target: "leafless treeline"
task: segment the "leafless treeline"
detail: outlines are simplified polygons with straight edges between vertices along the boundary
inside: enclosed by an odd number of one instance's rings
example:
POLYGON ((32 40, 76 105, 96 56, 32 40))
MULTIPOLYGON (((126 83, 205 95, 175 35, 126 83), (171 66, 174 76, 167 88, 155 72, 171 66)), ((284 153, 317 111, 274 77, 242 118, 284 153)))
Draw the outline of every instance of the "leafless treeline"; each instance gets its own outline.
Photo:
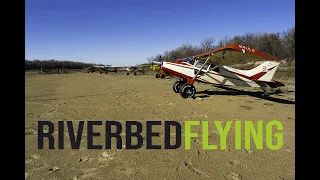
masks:
POLYGON ((66 68, 69 69, 79 69, 92 66, 97 64, 86 63, 80 62, 67 61, 49 60, 35 60, 29 61, 31 60, 25 60, 25 69, 27 70, 40 69, 42 65, 42 67, 48 69, 66 68))
POLYGON ((242 35, 234 36, 233 38, 225 37, 221 39, 216 43, 215 38, 211 37, 205 39, 197 46, 189 44, 184 44, 179 47, 175 49, 170 51, 166 51, 162 54, 154 56, 148 58, 149 63, 150 62, 155 59, 158 59, 160 55, 161 55, 163 59, 170 60, 175 60, 181 58, 199 54, 221 47, 223 47, 233 43, 237 44, 241 44, 258 50, 265 53, 282 60, 286 60, 290 61, 295 59, 295 27, 280 33, 246 33, 242 35))

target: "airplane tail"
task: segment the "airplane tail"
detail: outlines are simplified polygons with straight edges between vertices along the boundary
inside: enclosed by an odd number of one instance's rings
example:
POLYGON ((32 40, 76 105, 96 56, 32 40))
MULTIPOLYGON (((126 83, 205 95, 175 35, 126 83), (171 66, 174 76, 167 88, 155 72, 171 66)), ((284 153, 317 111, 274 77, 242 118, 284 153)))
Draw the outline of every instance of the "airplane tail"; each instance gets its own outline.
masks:
POLYGON ((275 61, 267 61, 256 67, 250 70, 247 70, 246 73, 249 76, 251 76, 251 79, 254 80, 268 82, 272 82, 272 80, 277 69, 280 63, 275 61))

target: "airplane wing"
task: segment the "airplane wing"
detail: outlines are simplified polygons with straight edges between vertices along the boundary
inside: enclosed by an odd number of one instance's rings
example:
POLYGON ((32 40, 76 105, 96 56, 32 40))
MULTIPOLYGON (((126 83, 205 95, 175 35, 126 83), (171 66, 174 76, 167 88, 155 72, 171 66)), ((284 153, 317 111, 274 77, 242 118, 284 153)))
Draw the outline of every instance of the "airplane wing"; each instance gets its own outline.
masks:
POLYGON ((105 68, 122 68, 120 69, 125 68, 138 68, 142 66, 105 66, 105 68))
MULTIPOLYGON (((253 57, 249 59, 255 59, 252 61, 257 61, 262 59, 265 60, 277 61, 280 62, 280 60, 261 52, 256 49, 251 48, 240 44, 230 44, 230 45, 210 51, 197 55, 189 57, 177 59, 176 61, 184 61, 188 59, 195 59, 204 58, 210 56, 215 56, 219 57, 223 59, 225 58, 225 53, 235 51, 237 55, 238 58, 238 60, 241 55, 242 54, 246 54, 251 56, 253 57)), ((245 57, 248 58, 248 56, 245 57)))
POLYGON ((107 66, 104 68, 108 70, 111 69, 116 69, 116 71, 143 71, 143 67, 145 66, 107 66))
POLYGON ((132 66, 105 66, 105 68, 127 68, 132 66))
POLYGON ((102 68, 107 70, 114 69, 112 70, 116 69, 117 71, 121 71, 121 70, 125 71, 132 66, 116 66, 108 65, 110 66, 105 66, 102 68))
POLYGON ((225 47, 220 48, 204 53, 194 56, 192 57, 196 59, 202 57, 211 56, 215 54, 215 53, 229 51, 239 51, 243 53, 247 53, 252 55, 259 56, 266 59, 274 61, 276 61, 280 62, 281 61, 273 57, 263 53, 255 49, 239 44, 232 44, 225 47))

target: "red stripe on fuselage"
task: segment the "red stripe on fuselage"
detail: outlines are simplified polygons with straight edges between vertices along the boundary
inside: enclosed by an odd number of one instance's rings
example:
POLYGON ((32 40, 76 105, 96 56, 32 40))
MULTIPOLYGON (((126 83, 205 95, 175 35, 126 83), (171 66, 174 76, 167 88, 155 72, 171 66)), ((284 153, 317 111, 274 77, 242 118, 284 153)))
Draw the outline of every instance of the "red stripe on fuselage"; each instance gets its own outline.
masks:
POLYGON ((172 62, 166 61, 166 63, 174 65, 179 65, 177 64, 182 65, 191 66, 191 65, 185 62, 172 62))
POLYGON ((180 77, 184 79, 193 79, 193 77, 189 76, 186 75, 170 69, 165 67, 162 67, 163 70, 168 74, 172 76, 180 77))
MULTIPOLYGON (((188 67, 180 65, 182 63, 174 63, 170 62, 167 64, 169 64, 180 67, 185 68, 191 69, 194 70, 198 69, 196 68, 195 67, 190 65, 191 64, 184 64, 190 67, 188 67)), ((219 74, 213 71, 208 71, 208 73, 213 74, 214 74, 218 75, 219 74)))
POLYGON ((185 64, 181 65, 181 63, 177 63, 167 62, 168 64, 180 67, 185 68, 192 69, 196 69, 194 67, 188 64, 185 64), (182 65, 187 65, 187 67, 185 66, 182 65))

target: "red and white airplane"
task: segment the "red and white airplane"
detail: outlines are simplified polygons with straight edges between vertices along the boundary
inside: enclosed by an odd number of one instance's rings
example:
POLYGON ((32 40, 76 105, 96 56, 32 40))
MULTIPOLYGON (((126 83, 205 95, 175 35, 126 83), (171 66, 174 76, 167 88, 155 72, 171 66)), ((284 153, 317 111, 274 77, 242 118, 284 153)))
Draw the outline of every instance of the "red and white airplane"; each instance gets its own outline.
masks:
POLYGON ((272 80, 280 62, 279 60, 249 47, 237 44, 230 44, 232 45, 217 49, 195 56, 179 59, 175 62, 167 61, 160 61, 162 70, 171 76, 181 78, 173 84, 173 91, 180 94, 183 98, 193 98, 196 93, 196 89, 193 85, 195 81, 204 83, 228 86, 260 87, 264 92, 265 95, 267 95, 266 87, 276 88, 278 87, 285 86, 283 83, 272 80), (266 61, 251 70, 241 70, 226 66, 207 63, 211 56, 216 56, 224 58, 225 53, 229 51, 236 51, 249 54, 262 58, 266 61), (208 57, 204 62, 198 59, 202 57, 208 57), (218 56, 220 52, 223 56, 218 56))

